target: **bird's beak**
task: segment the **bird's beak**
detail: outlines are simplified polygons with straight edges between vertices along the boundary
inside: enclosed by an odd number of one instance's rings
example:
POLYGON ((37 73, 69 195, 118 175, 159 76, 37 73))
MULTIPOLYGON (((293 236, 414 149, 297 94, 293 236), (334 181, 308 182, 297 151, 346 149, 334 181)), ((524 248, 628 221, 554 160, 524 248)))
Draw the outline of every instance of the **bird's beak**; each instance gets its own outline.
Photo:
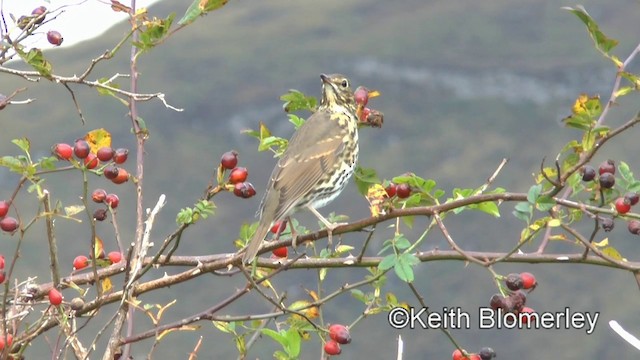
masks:
POLYGON ((323 83, 329 83, 330 77, 325 74, 321 74, 320 77, 323 83))

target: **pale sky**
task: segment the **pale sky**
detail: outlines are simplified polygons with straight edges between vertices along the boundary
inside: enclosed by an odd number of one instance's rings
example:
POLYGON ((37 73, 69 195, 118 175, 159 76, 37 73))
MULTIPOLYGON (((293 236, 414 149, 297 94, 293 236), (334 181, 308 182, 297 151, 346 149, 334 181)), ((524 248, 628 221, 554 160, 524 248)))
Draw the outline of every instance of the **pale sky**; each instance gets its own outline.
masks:
MULTIPOLYGON (((55 30, 60 32, 64 40, 60 47, 67 47, 100 35, 114 25, 126 19, 127 15, 121 12, 116 13, 111 8, 110 0, 101 1, 97 0, 51 0, 47 1, 41 0, 0 0, 0 7, 3 11, 5 21, 9 29, 13 29, 10 33, 15 34, 21 30, 16 27, 9 14, 13 15, 17 19, 23 15, 30 15, 32 10, 40 6, 44 6, 50 11, 62 8, 59 16, 51 22, 42 25, 37 33, 33 34, 29 39, 30 44, 42 49, 48 49, 56 47, 48 43, 46 36, 47 31, 55 30)), ((137 8, 146 7, 161 0, 137 0, 137 8)), ((129 0, 119 0, 124 5, 131 5, 129 0)))

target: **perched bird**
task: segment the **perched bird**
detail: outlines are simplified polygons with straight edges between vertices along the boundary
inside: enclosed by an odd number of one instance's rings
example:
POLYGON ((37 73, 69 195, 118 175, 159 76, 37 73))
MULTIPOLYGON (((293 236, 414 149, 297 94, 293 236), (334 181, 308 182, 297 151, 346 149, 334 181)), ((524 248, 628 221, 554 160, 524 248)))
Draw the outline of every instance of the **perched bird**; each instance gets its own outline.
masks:
POLYGON ((326 226, 330 236, 332 230, 340 224, 332 223, 323 217, 316 209, 325 206, 339 195, 354 172, 358 156, 358 119, 356 113, 356 104, 349 80, 341 74, 326 75, 322 73, 322 99, 319 107, 293 135, 289 141, 287 149, 277 163, 273 171, 257 214, 260 218, 258 227, 243 257, 243 263, 253 262, 262 242, 273 224, 284 219, 298 210, 306 208, 318 217, 326 226))

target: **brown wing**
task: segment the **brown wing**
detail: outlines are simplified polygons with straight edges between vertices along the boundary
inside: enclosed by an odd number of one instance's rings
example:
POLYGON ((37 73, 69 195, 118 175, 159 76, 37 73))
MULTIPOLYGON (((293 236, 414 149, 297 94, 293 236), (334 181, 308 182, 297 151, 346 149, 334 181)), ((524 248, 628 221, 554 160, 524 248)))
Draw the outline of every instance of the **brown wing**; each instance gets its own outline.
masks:
POLYGON ((303 125, 293 136, 290 140, 287 149, 278 162, 272 173, 265 196, 260 208, 260 214, 264 209, 265 204, 273 209, 274 216, 272 221, 277 221, 288 215, 290 211, 300 200, 305 195, 310 192, 328 171, 336 164, 336 160, 344 148, 343 142, 344 132, 336 120, 331 120, 329 111, 318 111, 309 117, 303 125))

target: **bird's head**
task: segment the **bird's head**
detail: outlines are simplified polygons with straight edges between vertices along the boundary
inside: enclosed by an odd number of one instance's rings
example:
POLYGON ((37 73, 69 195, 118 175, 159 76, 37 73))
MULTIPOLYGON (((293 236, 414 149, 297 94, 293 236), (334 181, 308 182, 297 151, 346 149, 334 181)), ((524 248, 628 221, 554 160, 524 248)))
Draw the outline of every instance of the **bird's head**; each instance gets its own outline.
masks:
POLYGON ((344 75, 338 74, 327 75, 321 74, 320 76, 322 80, 322 95, 321 106, 329 107, 334 106, 342 106, 347 107, 355 111, 356 106, 353 92, 350 87, 350 82, 344 75))

